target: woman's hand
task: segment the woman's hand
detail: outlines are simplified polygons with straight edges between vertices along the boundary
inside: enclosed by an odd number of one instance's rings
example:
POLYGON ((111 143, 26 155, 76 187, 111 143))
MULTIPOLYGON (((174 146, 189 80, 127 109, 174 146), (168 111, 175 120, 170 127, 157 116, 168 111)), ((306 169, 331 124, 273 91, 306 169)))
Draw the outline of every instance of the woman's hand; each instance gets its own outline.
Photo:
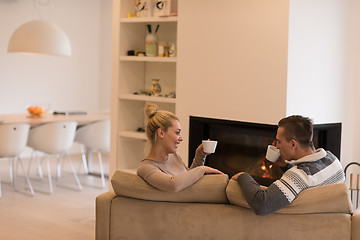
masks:
POLYGON ((224 173, 216 169, 206 166, 198 166, 201 167, 203 170, 204 168, 205 174, 224 174, 224 173))
POLYGON ((201 143, 196 150, 196 153, 199 154, 200 154, 204 157, 208 155, 209 155, 209 153, 205 153, 203 149, 203 144, 201 143))

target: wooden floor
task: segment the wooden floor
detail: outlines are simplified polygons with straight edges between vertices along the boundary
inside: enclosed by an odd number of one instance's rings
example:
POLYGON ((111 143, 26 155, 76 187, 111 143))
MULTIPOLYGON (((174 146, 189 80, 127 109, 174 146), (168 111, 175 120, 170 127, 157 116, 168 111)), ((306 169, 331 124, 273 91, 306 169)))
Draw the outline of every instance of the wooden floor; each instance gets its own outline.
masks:
MULTIPOLYGON (((107 185, 105 189, 100 187, 100 178, 83 174, 78 175, 83 186, 83 191, 76 190, 76 186, 74 178, 65 165, 62 176, 59 182, 60 186, 56 185, 56 180, 53 181, 54 189, 52 195, 35 190, 35 196, 28 195, 29 191, 25 187, 25 179, 22 175, 21 168, 18 169, 19 176, 16 180, 16 191, 6 182, 9 180, 8 161, 0 160, 0 174, 2 181, 2 196, 0 199, 0 239, 13 240, 23 239, 32 240, 40 240, 45 239, 58 240, 89 240, 95 239, 95 199, 97 195, 107 191, 107 185)), ((31 180, 34 187, 46 191, 48 187, 48 182, 46 176, 41 180, 36 176, 35 171, 31 172, 32 177, 31 180)), ((75 166, 79 166, 80 160, 79 156, 71 156, 75 166)), ((51 160, 52 172, 57 161, 51 160)), ((29 161, 24 159, 25 166, 29 161)))

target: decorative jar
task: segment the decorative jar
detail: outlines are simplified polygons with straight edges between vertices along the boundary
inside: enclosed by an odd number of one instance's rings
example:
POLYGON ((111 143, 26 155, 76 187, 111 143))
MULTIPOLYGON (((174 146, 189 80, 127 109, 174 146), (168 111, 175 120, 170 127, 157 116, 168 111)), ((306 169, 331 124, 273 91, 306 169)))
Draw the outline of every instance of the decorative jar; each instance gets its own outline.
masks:
POLYGON ((155 96, 159 96, 161 93, 161 87, 159 81, 159 79, 152 79, 151 94, 151 95, 155 96))

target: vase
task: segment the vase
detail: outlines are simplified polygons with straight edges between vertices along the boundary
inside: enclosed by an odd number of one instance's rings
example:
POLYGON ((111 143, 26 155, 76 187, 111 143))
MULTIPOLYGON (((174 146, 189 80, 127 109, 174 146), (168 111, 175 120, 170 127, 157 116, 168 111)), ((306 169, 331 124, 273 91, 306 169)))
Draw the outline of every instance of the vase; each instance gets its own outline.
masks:
POLYGON ((145 48, 146 56, 153 57, 157 56, 158 54, 158 39, 156 34, 152 33, 148 33, 146 36, 145 43, 145 48))
POLYGON ((161 93, 161 87, 159 81, 159 79, 152 79, 151 94, 151 95, 155 96, 159 96, 161 93))

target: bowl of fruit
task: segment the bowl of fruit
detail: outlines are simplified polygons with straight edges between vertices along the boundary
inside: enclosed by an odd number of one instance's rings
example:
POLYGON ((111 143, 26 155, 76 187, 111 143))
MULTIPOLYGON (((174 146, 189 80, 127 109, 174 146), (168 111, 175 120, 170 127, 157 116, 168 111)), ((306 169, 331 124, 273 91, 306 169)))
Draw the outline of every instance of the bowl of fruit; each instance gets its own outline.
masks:
POLYGON ((43 117, 43 116, 46 112, 43 108, 37 105, 33 106, 31 106, 27 107, 27 110, 30 115, 30 117, 39 118, 39 117, 43 117))

